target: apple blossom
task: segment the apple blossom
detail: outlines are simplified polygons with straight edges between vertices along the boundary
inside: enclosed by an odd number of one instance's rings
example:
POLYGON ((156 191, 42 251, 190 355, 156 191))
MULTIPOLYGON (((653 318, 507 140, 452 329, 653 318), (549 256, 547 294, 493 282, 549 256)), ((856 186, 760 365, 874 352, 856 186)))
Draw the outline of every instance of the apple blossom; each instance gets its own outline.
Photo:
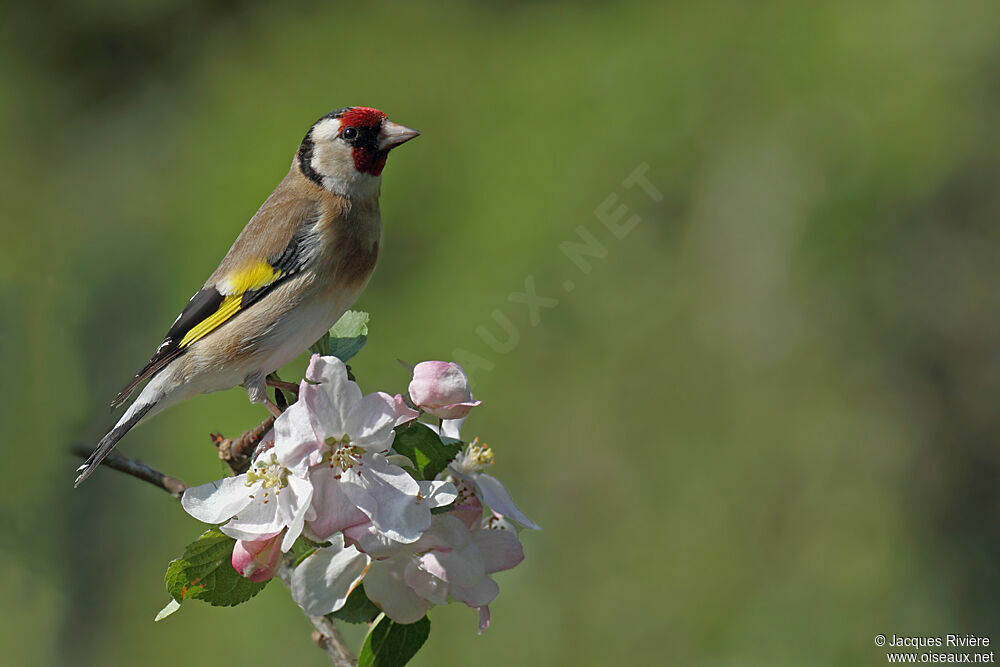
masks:
POLYGON ((220 529, 224 534, 239 540, 253 541, 268 539, 285 529, 280 549, 287 552, 302 532, 305 521, 313 518, 314 513, 311 508, 313 488, 308 478, 280 464, 277 459, 276 451, 272 448, 259 453, 247 473, 214 481, 200 486, 186 489, 182 498, 182 507, 196 519, 211 524, 223 524, 220 529))
POLYGON ((451 362, 435 361, 426 361, 417 364, 413 370, 413 376, 408 389, 411 399, 415 405, 430 414, 443 419, 454 419, 466 416, 472 408, 481 405, 482 401, 474 401, 468 379, 460 365, 451 362))
POLYGON ((314 514, 307 523, 312 536, 321 541, 346 528, 368 521, 389 540, 403 543, 414 542, 431 525, 430 507, 421 502, 420 484, 386 456, 394 437, 394 426, 408 415, 398 407, 400 402, 387 394, 375 393, 363 396, 357 384, 349 380, 344 363, 337 358, 314 355, 301 385, 298 402, 288 408, 275 422, 277 458, 288 468, 307 476, 314 490, 314 514))
POLYGON ((398 553, 386 559, 372 561, 363 580, 366 595, 392 619, 400 623, 411 623, 420 619, 433 604, 447 604, 449 596, 480 611, 480 633, 490 625, 488 605, 499 592, 499 587, 488 575, 517 566, 524 557, 517 534, 509 530, 495 530, 482 523, 471 530, 458 518, 449 514, 435 516, 432 526, 417 543, 405 547, 398 553))
POLYGON ((491 448, 479 443, 478 439, 473 439, 448 467, 449 474, 459 486, 464 482, 473 488, 478 498, 494 512, 525 527, 536 530, 540 530, 539 526, 530 519, 516 506, 509 493, 501 482, 493 476, 480 472, 483 468, 494 463, 494 455, 491 448))

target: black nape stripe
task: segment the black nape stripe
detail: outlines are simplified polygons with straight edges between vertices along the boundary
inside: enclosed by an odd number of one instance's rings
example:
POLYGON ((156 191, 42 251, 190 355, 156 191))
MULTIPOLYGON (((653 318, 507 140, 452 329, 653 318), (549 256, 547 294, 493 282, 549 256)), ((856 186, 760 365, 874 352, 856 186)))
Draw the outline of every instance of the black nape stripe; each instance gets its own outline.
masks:
POLYGON ((339 118, 355 107, 340 107, 339 109, 335 109, 318 120, 310 127, 305 139, 303 139, 298 151, 299 164, 299 168, 304 176, 317 185, 323 188, 323 177, 318 174, 312 167, 312 154, 314 146, 312 138, 312 130, 319 121, 329 118, 339 118))
POLYGON ((309 132, 303 140, 298 151, 298 159, 300 170, 309 180, 322 187, 322 178, 312 167, 311 162, 314 148, 314 144, 311 137, 312 129, 309 132))
POLYGON ((343 107, 332 111, 322 117, 315 122, 303 140, 297 153, 300 169, 307 178, 322 187, 322 177, 312 168, 311 163, 314 147, 314 143, 311 137, 312 131, 316 124, 323 120, 333 118, 339 118, 345 113, 355 107, 343 107))

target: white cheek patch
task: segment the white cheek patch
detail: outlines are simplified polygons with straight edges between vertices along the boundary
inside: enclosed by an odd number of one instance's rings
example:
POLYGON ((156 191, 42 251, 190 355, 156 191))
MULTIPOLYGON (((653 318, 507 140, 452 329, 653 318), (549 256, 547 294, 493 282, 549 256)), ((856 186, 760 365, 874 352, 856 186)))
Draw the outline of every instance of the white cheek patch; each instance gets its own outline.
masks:
POLYGON ((369 174, 359 172, 354 165, 353 148, 338 137, 340 129, 340 120, 333 118, 322 120, 315 125, 311 136, 313 143, 310 166, 315 173, 321 178, 323 187, 338 194, 355 197, 367 197, 377 195, 380 179, 369 174))
POLYGON ((336 118, 326 118, 315 124, 312 133, 312 138, 315 144, 334 141, 338 136, 340 129, 340 120, 336 118))

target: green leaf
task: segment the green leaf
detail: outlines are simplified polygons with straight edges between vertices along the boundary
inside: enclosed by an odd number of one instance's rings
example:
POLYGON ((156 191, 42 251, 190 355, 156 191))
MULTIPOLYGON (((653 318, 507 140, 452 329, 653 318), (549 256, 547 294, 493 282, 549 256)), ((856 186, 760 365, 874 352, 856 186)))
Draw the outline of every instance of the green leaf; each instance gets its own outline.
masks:
POLYGON ((368 324, 370 320, 370 314, 364 311, 347 310, 344 314, 334 325, 330 332, 331 337, 338 338, 351 338, 361 336, 367 336, 368 332, 368 324))
POLYGON ((400 667, 410 661, 425 642, 430 633, 430 622, 426 614, 421 620, 411 624, 397 624, 382 614, 375 622, 364 641, 358 661, 358 667, 400 667))
POLYGON ((330 335, 327 331, 323 336, 312 345, 309 348, 311 353, 319 354, 323 356, 328 356, 330 353, 330 335))
POLYGON ((453 441, 447 444, 432 430, 424 424, 417 422, 411 422, 409 426, 405 426, 398 429, 392 448, 398 453, 408 458, 416 465, 420 478, 426 480, 433 480, 455 457, 461 449, 461 442, 453 441))
POLYGON ((291 556, 294 562, 294 567, 296 567, 309 556, 328 543, 320 543, 314 542, 301 535, 294 543, 288 555, 291 556))
POLYGON ((362 586, 356 586, 349 596, 344 606, 339 610, 327 615, 329 618, 338 620, 353 624, 367 623, 372 621, 375 617, 379 615, 380 611, 370 600, 367 596, 362 586))
POLYGON ((186 547, 183 555, 169 564, 165 578, 168 592, 178 604, 187 599, 200 599, 216 606, 233 606, 247 601, 262 590, 268 581, 256 583, 244 578, 233 569, 231 562, 234 539, 223 534, 216 528, 211 528, 186 547))
POLYGON ((367 341, 368 327, 370 316, 367 312, 348 310, 340 319, 329 332, 328 347, 328 353, 346 362, 352 358, 363 348, 367 341))

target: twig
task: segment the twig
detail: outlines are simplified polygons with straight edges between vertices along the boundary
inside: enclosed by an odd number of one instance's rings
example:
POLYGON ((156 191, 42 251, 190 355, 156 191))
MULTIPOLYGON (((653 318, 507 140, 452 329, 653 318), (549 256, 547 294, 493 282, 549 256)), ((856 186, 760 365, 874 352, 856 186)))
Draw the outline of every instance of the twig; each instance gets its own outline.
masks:
POLYGON ((261 440, 271 429, 275 421, 275 417, 268 417, 263 422, 234 439, 225 438, 220 434, 210 434, 210 438, 218 450, 219 458, 226 462, 234 474, 241 474, 249 469, 254 451, 261 440))
POLYGON ((269 376, 266 380, 266 385, 277 388, 297 396, 299 392, 299 385, 294 383, 281 381, 277 379, 273 379, 269 376))
MULTIPOLYGON (((160 472, 143 463, 129 459, 119 454, 112 452, 102 461, 102 465, 124 473, 151 484, 167 492, 176 499, 180 499, 187 486, 175 478, 160 472)), ((71 448, 71 454, 86 459, 91 453, 90 449, 82 443, 74 443, 71 448)))
MULTIPOLYGON (((180 499, 187 485, 175 478, 159 472, 145 464, 135 461, 116 453, 110 453, 101 464, 151 484, 165 491, 175 498, 180 499)), ((324 616, 314 616, 304 612, 315 629, 314 637, 316 642, 329 656, 336 667, 356 667, 357 663, 333 622, 324 616)), ((248 448, 251 454, 257 441, 270 429, 273 418, 246 432, 235 441, 229 441, 234 448, 239 442, 241 448, 248 448), (249 441, 256 436, 256 440, 251 447, 249 441), (241 443, 245 438, 247 442, 241 443)), ((279 568, 278 574, 283 583, 291 590, 292 566, 285 560, 279 568)), ((83 443, 76 443, 70 448, 73 454, 82 458, 87 458, 91 452, 83 443)), ((231 468, 233 462, 227 460, 231 468)), ((220 459, 222 455, 220 447, 220 459)))
MULTIPOLYGON (((315 629, 313 637, 316 642, 330 657, 334 665, 338 667, 356 667, 357 661, 347 646, 332 620, 324 616, 314 616, 303 611, 315 629)), ((291 580, 292 568, 286 560, 279 566, 278 575, 291 590, 291 580)))

